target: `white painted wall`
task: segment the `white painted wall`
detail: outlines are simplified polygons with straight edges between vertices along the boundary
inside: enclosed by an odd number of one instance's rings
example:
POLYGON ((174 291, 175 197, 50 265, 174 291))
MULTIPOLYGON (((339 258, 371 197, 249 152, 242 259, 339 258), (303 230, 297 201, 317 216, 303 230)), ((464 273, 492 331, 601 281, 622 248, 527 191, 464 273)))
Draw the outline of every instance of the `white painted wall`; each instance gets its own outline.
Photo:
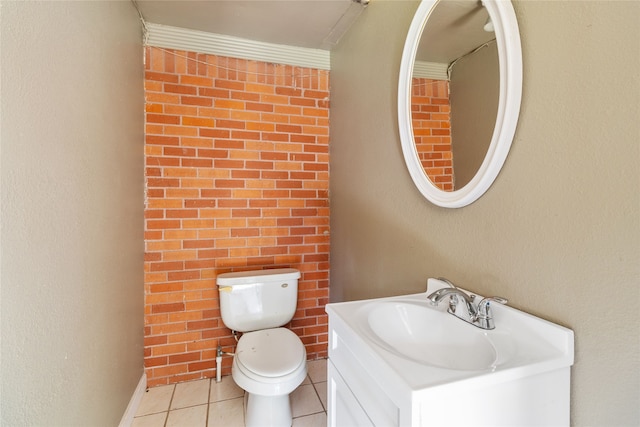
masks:
POLYGON ((446 276, 461 286, 484 295, 501 295, 520 309, 572 328, 576 336, 576 361, 572 373, 572 424, 579 426, 640 425, 640 324, 637 313, 640 299, 640 73, 640 2, 596 1, 515 1, 514 6, 520 24, 524 67, 523 101, 518 130, 504 169, 488 192, 474 204, 458 210, 446 210, 427 203, 414 186, 403 162, 397 123, 396 95, 400 60, 404 39, 417 4, 413 2, 373 0, 332 54, 331 91, 331 300, 349 300, 424 291, 427 277, 446 276))
POLYGON ((1 421, 3 425, 117 426, 143 372, 143 74, 141 32, 136 11, 129 1, 67 2, 0 2, 1 65, 0 127, 1 191, 1 421))

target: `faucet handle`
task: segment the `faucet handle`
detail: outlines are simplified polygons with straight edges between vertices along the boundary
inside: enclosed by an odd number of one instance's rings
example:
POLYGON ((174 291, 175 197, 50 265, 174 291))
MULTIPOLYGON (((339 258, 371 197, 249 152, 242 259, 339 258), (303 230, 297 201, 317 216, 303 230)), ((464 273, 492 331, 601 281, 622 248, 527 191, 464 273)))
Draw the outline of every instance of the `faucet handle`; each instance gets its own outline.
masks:
POLYGON ((495 296, 491 297, 486 297, 481 300, 478 305, 478 307, 483 304, 487 306, 488 308, 490 301, 492 301, 497 302, 504 305, 508 303, 508 301, 506 298, 495 296))
POLYGON ((490 306, 490 302, 493 301, 502 304, 507 304, 508 300, 501 297, 496 296, 492 297, 486 297, 481 300, 478 304, 477 312, 476 316, 481 328, 486 329, 494 329, 495 325, 492 314, 490 306))

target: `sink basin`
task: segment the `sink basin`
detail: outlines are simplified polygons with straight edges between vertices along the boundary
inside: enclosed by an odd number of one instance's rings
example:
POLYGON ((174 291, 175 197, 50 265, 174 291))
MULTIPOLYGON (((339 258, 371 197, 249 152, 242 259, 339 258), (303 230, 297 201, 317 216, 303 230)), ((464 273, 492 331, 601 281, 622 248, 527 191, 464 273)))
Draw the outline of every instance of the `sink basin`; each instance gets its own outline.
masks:
MULTIPOLYGON (((326 305, 332 325, 343 323, 351 332, 345 332, 345 339, 353 346, 361 345, 365 348, 359 354, 360 359, 367 357, 381 370, 387 364, 413 391, 461 381, 476 381, 480 383, 518 378, 569 366, 573 363, 573 331, 505 305, 495 303, 492 307, 495 328, 491 330, 482 329, 447 312, 448 306, 445 301, 436 306, 432 305, 426 296, 448 285, 436 279, 429 279, 427 292, 415 294, 331 304, 326 305)), ((466 308, 459 304, 458 310, 466 308)))
MULTIPOLYGON (((329 328, 328 403, 331 425, 448 426, 460 425, 523 426, 570 425, 570 367, 574 363, 573 331, 507 305, 495 304, 491 307, 496 328, 484 330, 447 312, 449 305, 446 300, 434 307, 427 296, 449 285, 445 282, 429 278, 425 293, 328 304, 329 328)), ((466 305, 458 304, 457 309, 466 309, 466 305)))
POLYGON ((417 362, 453 370, 479 370, 494 369, 498 360, 498 352, 488 333, 429 305, 400 301, 379 302, 367 309, 367 323, 369 335, 376 344, 397 355, 417 362))

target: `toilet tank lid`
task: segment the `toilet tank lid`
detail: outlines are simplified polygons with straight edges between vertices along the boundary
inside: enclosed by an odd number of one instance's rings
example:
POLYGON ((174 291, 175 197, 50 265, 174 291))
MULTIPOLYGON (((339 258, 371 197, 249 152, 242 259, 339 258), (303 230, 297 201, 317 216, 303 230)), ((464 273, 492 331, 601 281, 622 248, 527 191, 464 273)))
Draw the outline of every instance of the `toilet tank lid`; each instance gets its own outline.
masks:
POLYGON ((301 275, 299 270, 291 268, 284 268, 280 269, 272 269, 247 271, 228 273, 224 273, 217 276, 217 286, 229 286, 249 284, 258 282, 269 281, 291 280, 300 278, 301 275))

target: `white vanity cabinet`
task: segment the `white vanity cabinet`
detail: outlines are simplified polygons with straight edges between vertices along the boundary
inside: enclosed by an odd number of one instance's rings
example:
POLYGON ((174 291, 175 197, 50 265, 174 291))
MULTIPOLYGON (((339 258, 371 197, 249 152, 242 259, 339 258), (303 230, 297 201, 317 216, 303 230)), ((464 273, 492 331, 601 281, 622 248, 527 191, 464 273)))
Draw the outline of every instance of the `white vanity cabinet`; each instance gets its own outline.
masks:
POLYGON ((399 410, 373 375, 363 365, 360 360, 352 351, 346 343, 354 338, 334 328, 330 319, 330 327, 328 373, 328 425, 333 427, 344 426, 399 426, 399 410))
MULTIPOLYGON (((447 369, 411 360, 396 352, 379 345, 368 330, 369 318, 379 304, 407 304, 413 301, 424 303, 425 293, 407 296, 332 304, 325 306, 329 317, 328 406, 328 425, 332 427, 391 426, 569 426, 570 367, 573 362, 573 334, 570 330, 508 307, 497 307, 495 311, 496 330, 486 334, 510 342, 505 346, 497 345, 495 367, 477 370, 447 369)), ((434 327, 428 324, 421 327, 434 327)))
POLYGON ((341 425, 348 426, 375 426, 370 419, 347 384, 342 378, 331 362, 327 363, 328 385, 328 395, 330 412, 328 425, 333 426, 341 425))

